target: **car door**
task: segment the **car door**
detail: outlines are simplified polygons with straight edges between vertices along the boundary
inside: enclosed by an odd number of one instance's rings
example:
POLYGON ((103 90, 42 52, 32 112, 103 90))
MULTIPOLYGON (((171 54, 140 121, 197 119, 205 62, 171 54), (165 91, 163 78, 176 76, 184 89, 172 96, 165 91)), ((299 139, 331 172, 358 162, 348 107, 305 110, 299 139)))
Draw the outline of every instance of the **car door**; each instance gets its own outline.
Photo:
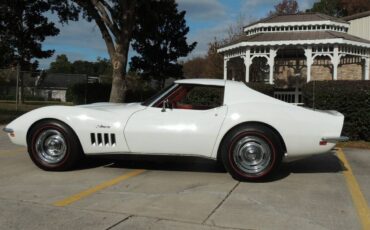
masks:
POLYGON ((175 90, 157 102, 143 110, 132 115, 125 128, 125 136, 131 152, 136 153, 170 154, 210 156, 220 129, 227 112, 227 106, 223 105, 223 93, 224 87, 201 86, 191 85, 184 86, 180 85, 175 90), (164 104, 169 101, 166 108, 164 104))

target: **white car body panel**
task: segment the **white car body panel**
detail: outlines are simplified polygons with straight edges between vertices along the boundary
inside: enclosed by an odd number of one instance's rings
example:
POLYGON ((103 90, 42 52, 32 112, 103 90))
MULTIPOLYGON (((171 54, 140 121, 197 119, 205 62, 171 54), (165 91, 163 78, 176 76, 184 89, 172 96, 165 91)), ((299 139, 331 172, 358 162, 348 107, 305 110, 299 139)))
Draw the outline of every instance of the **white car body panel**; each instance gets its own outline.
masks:
POLYGON ((16 144, 27 146, 26 135, 32 124, 43 119, 54 119, 62 121, 72 128, 79 139, 85 154, 118 154, 123 153, 144 154, 168 154, 193 155, 212 158, 216 159, 219 147, 223 137, 235 126, 247 122, 256 122, 265 124, 275 129, 281 136, 285 144, 288 158, 292 159, 314 154, 326 152, 335 146, 332 142, 325 145, 318 145, 323 137, 340 137, 344 116, 337 112, 324 112, 311 110, 286 103, 275 99, 255 91, 240 82, 210 79, 187 79, 175 81, 176 84, 193 84, 219 86, 225 86, 224 97, 224 106, 208 110, 199 110, 169 109, 165 112, 161 112, 161 108, 144 106, 138 103, 123 104, 101 103, 79 106, 51 106, 37 109, 25 114, 8 124, 6 128, 14 130, 15 137, 9 136, 12 142, 16 144), (101 146, 91 145, 90 133, 114 133, 116 137, 116 146, 101 146))
POLYGON ((134 114, 130 119, 125 129, 125 134, 129 147, 132 152, 141 153, 167 154, 190 155, 201 155, 205 157, 210 157, 218 134, 227 112, 227 106, 220 107, 208 110, 193 110, 169 109, 165 112, 161 112, 161 108, 150 107, 134 114))

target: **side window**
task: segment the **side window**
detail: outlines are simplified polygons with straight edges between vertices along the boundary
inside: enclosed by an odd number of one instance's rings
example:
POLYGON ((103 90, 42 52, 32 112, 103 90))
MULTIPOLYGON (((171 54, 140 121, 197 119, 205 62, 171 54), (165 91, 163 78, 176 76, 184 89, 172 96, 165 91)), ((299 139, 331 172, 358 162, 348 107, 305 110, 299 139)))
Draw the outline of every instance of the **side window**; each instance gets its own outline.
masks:
POLYGON ((184 84, 180 85, 153 106, 159 108, 163 106, 164 101, 168 101, 168 102, 173 109, 178 109, 201 110, 206 110, 222 106, 223 104, 224 91, 224 87, 218 86, 209 86, 197 85, 184 84))
POLYGON ((224 87, 210 86, 201 86, 195 85, 189 89, 186 95, 180 100, 176 103, 176 108, 181 109, 185 109, 204 110, 211 109, 217 107, 222 106, 223 103, 224 87))

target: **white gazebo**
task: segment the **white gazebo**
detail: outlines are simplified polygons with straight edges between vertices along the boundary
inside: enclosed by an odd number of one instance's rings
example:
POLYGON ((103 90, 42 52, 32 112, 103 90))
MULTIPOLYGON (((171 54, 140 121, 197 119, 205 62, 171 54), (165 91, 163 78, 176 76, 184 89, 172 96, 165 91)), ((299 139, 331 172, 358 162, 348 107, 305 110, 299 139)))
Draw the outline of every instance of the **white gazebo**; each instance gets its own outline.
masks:
POLYGON ((271 16, 249 25, 244 28, 244 35, 233 41, 219 48, 218 52, 223 54, 224 58, 224 79, 234 79, 236 75, 232 72, 236 65, 232 67, 228 64, 235 59, 239 59, 238 63, 244 63, 243 74, 241 80, 246 82, 255 81, 255 78, 250 70, 254 63, 261 62, 259 70, 266 72, 266 77, 262 80, 267 83, 273 84, 277 74, 280 70, 280 75, 284 75, 282 70, 284 66, 295 69, 294 71, 305 77, 307 82, 313 80, 342 80, 346 79, 363 80, 369 80, 370 60, 370 41, 348 34, 349 22, 326 15, 317 13, 306 13, 302 14, 282 15, 271 16), (326 74, 330 73, 330 77, 325 77, 325 70, 320 67, 327 68, 326 74), (340 75, 337 73, 340 69, 340 75))

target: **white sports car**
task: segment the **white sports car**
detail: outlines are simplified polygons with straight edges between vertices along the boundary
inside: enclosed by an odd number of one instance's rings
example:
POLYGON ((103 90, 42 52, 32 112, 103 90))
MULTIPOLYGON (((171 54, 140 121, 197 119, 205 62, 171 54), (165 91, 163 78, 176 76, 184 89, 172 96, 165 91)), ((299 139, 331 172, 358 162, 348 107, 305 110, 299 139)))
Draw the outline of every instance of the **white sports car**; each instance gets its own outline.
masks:
POLYGON ((242 82, 206 79, 187 79, 178 81, 143 103, 118 104, 110 103, 100 103, 78 106, 52 106, 40 108, 27 113, 14 120, 4 128, 13 143, 27 146, 30 157, 37 166, 45 170, 68 170, 77 164, 83 155, 108 154, 132 154, 183 155, 204 157, 219 160, 236 180, 252 180, 268 176, 284 160, 295 159, 328 151, 333 148, 336 142, 347 139, 340 136, 344 118, 341 113, 334 111, 316 111, 283 102, 250 89, 242 82))

